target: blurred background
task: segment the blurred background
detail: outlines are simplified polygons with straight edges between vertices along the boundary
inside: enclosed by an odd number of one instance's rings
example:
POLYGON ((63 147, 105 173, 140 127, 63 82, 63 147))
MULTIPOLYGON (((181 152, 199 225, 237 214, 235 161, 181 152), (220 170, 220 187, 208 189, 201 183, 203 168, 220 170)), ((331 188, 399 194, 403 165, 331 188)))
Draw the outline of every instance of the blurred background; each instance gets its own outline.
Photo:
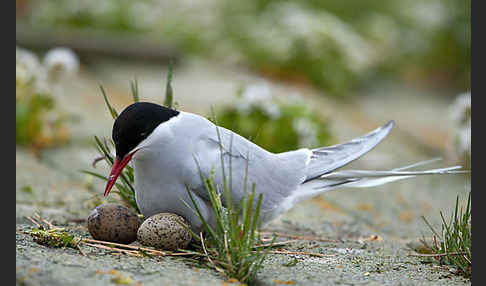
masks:
MULTIPOLYGON (((218 0, 198 1, 126 1, 120 0, 96 1, 49 1, 17 0, 17 59, 20 49, 27 49, 41 60, 47 51, 54 48, 65 47, 72 51, 82 73, 87 73, 96 78, 99 84, 110 86, 116 78, 123 83, 138 77, 143 96, 150 98, 151 92, 144 90, 149 83, 143 76, 151 74, 160 79, 159 89, 164 90, 164 69, 169 61, 175 62, 175 97, 183 109, 206 111, 207 107, 215 102, 231 102, 238 95, 250 101, 269 100, 271 94, 284 97, 306 93, 298 90, 310 90, 319 96, 342 102, 356 101, 356 97, 380 94, 387 101, 406 90, 417 96, 437 95, 452 103, 454 97, 470 91, 470 0, 350 1, 304 1, 256 0, 232 2, 218 0), (291 88, 280 92, 269 90, 272 84, 291 88), (210 86, 216 80, 227 87, 210 86), (244 92, 248 85, 255 85, 255 79, 257 83, 250 91, 244 92), (185 89, 191 90, 190 98, 186 98, 185 89), (129 77, 123 80, 128 71, 129 77)), ((293 124, 316 134, 305 142, 318 145, 333 136, 325 127, 327 118, 313 118, 293 124), (325 126, 320 129, 311 125, 325 126)), ((278 110, 255 110, 263 105, 257 103, 254 107, 235 108, 227 111, 222 121, 235 121, 237 116, 257 112, 262 117, 279 117, 278 110)), ((266 131, 257 130, 261 123, 272 118, 260 118, 254 127, 250 122, 234 123, 233 128, 244 129, 244 135, 259 138, 272 133, 269 127, 266 131)), ((288 143, 275 147, 275 152, 298 145, 295 132, 282 140, 288 143)), ((335 117, 321 112, 318 117, 335 117)), ((60 68, 64 60, 61 56, 58 60, 60 68)), ((66 69, 79 70, 78 66, 66 69)), ((19 78, 17 67, 17 86, 19 78)))
MULTIPOLYGON (((388 169, 439 156, 445 159, 440 165, 457 163, 469 167, 471 155, 471 100, 470 96, 471 32, 470 0, 351 0, 347 1, 315 0, 179 1, 129 0, 84 1, 70 0, 54 1, 16 0, 16 122, 17 170, 18 209, 39 201, 62 202, 73 214, 80 192, 65 193, 57 190, 78 186, 101 196, 102 183, 82 175, 78 170, 89 168, 98 154, 93 146, 93 135, 110 138, 113 121, 105 105, 100 85, 118 113, 132 102, 132 87, 137 86, 141 100, 164 103, 168 63, 173 63, 172 87, 177 108, 210 117, 213 106, 219 124, 228 127, 274 152, 306 147, 315 147, 343 142, 368 132, 393 118, 397 123, 390 136, 375 150, 353 164, 358 167, 388 169), (36 196, 35 185, 42 186, 36 196)), ((453 204, 456 194, 470 190, 469 181, 455 177, 441 181, 426 181, 431 193, 422 192, 426 178, 392 184, 398 192, 376 193, 350 193, 329 194, 326 200, 313 201, 314 205, 328 210, 345 196, 350 200, 339 207, 360 210, 373 218, 389 209, 388 217, 374 226, 382 229, 391 228, 402 235, 409 236, 417 233, 409 230, 422 229, 420 214, 434 215, 439 211, 430 205, 447 208, 453 204), (408 223, 409 228, 392 224, 393 219, 408 223), (395 204, 386 203, 385 197, 399 202, 395 204)), ((316 224, 322 218, 304 207, 287 216, 294 219, 316 217, 316 224)))

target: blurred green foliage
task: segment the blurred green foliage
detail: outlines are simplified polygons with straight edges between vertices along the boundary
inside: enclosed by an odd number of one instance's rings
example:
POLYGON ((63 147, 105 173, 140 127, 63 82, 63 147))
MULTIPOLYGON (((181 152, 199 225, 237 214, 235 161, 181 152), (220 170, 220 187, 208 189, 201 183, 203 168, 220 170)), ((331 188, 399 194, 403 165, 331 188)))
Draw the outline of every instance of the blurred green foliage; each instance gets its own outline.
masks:
POLYGON ((43 121, 46 112, 52 109, 53 105, 53 100, 49 95, 36 93, 31 96, 27 101, 16 104, 16 143, 22 145, 27 145, 31 143, 36 144, 41 144, 42 139, 43 121))
POLYGON ((187 52, 246 65, 267 76, 274 78, 309 83, 335 95, 345 95, 377 78, 395 78, 434 87, 449 87, 451 95, 470 89, 470 35, 471 25, 470 0, 414 0, 404 1, 354 0, 346 1, 324 0, 263 0, 229 1, 218 0, 204 1, 161 1, 151 0, 133 1, 121 0, 97 1, 70 1, 33 1, 26 19, 36 25, 58 26, 146 33, 152 37, 161 38, 187 52))
POLYGON ((55 108, 55 101, 49 90, 47 80, 47 74, 38 60, 36 55, 26 50, 17 48, 16 71, 16 144, 31 147, 35 149, 61 144, 66 142, 68 137, 68 132, 64 125, 64 117, 55 108))
POLYGON ((312 148, 329 145, 332 137, 330 132, 328 120, 324 118, 317 112, 311 109, 303 100, 295 99, 283 101, 279 101, 269 96, 263 95, 267 89, 267 86, 262 85, 258 86, 251 86, 245 90, 241 89, 237 95, 237 99, 230 105, 223 106, 216 110, 216 120, 211 119, 221 126, 231 130, 250 140, 261 147, 275 153, 283 152, 300 148, 312 148))
MULTIPOLYGON (((144 30, 142 27, 137 26, 137 22, 132 19, 135 15, 134 13, 136 1, 117 0, 101 1, 75 1, 53 0, 48 2, 42 1, 30 1, 33 6, 29 16, 32 21, 46 24, 54 26, 65 27, 89 29, 140 32, 144 30)), ((143 15, 139 15, 136 17, 143 17, 143 15)))

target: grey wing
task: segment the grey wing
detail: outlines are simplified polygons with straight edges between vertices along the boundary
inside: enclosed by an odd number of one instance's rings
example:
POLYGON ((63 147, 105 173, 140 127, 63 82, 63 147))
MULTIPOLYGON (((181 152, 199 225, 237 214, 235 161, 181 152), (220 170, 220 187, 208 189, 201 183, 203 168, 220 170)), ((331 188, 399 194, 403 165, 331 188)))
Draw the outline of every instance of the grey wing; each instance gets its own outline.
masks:
MULTIPOLYGON (((263 215, 270 213, 286 197, 304 181, 305 175, 306 162, 309 158, 310 154, 309 150, 300 150, 278 154, 271 153, 232 131, 225 128, 213 126, 213 130, 207 130, 206 135, 199 141, 195 157, 198 162, 202 175, 207 178, 214 169, 213 181, 221 191, 226 177, 227 186, 231 186, 233 199, 232 201, 235 206, 250 192, 254 183, 256 195, 263 194, 261 210, 263 215), (225 177, 222 174, 222 164, 224 164, 225 177), (221 150, 223 154, 223 160, 221 160, 221 150)), ((200 184, 194 191, 203 198, 208 199, 207 190, 200 184)), ((223 195, 223 203, 225 203, 223 195)))
POLYGON ((312 155, 307 170, 305 182, 309 181, 343 166, 365 154, 373 148, 387 136, 394 125, 394 121, 392 120, 382 126, 367 134, 344 143, 327 147, 312 149, 312 155))

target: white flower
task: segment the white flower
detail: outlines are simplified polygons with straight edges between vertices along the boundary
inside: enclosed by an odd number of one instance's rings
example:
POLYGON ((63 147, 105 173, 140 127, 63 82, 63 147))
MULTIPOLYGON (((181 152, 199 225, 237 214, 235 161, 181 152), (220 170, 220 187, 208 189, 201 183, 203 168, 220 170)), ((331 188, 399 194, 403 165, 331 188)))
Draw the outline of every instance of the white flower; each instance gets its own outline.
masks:
POLYGON ((455 100, 450 109, 450 116, 454 121, 456 125, 455 136, 457 152, 459 155, 467 154, 471 157, 471 92, 470 91, 458 95, 455 100))
POLYGON ((41 69, 41 65, 39 60, 35 54, 25 49, 17 47, 16 50, 16 81, 21 84, 24 84, 32 80, 36 79, 41 69))
POLYGON ((466 93, 459 94, 452 105, 450 110, 450 114, 452 119, 460 124, 462 124, 468 120, 470 116, 471 108, 471 93, 469 92, 464 92, 466 93))
POLYGON ((472 121, 468 120, 468 123, 464 126, 458 130, 457 135, 458 144, 459 152, 461 153, 465 153, 471 155, 471 122, 472 121))
POLYGON ((274 119, 280 117, 280 109, 277 103, 272 100, 272 96, 270 88, 267 84, 254 84, 256 85, 251 85, 244 90, 241 97, 237 100, 236 105, 237 110, 244 114, 248 114, 252 108, 260 108, 269 116, 274 119))
POLYGON ((16 98, 22 97, 21 94, 25 94, 21 91, 28 86, 39 93, 49 93, 49 85, 47 81, 45 71, 38 58, 35 54, 28 50, 22 48, 16 47, 16 81, 17 89, 16 98))
POLYGON ((281 114, 280 111, 280 107, 275 102, 271 101, 266 101, 262 103, 261 107, 266 114, 270 116, 270 118, 274 119, 278 119, 279 118, 281 114))
POLYGON ((268 85, 266 84, 253 84, 255 85, 251 85, 247 88, 245 90, 242 95, 242 98, 246 101, 250 103, 258 103, 262 102, 266 100, 270 100, 272 96, 271 91, 268 85))
POLYGON ((60 76, 73 74, 77 72, 79 68, 79 60, 75 53, 71 49, 63 47, 59 47, 50 50, 45 54, 43 63, 47 70, 50 79, 58 80, 60 76))
POLYGON ((310 147, 318 145, 318 141, 316 129, 316 124, 306 118, 297 118, 299 119, 294 120, 292 124, 295 131, 297 132, 298 136, 299 146, 302 147, 310 147))

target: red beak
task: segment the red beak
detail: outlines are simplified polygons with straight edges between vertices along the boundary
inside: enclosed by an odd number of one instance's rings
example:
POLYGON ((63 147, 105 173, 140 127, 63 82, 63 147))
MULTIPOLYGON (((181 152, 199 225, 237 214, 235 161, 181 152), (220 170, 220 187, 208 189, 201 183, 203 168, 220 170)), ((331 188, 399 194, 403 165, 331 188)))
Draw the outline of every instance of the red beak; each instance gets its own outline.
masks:
POLYGON ((119 157, 116 157, 111 169, 110 175, 108 179, 104 194, 105 197, 107 197, 114 184, 115 184, 117 179, 121 173, 124 168, 132 158, 132 157, 135 152, 133 152, 124 156, 121 161, 120 161, 119 157))

